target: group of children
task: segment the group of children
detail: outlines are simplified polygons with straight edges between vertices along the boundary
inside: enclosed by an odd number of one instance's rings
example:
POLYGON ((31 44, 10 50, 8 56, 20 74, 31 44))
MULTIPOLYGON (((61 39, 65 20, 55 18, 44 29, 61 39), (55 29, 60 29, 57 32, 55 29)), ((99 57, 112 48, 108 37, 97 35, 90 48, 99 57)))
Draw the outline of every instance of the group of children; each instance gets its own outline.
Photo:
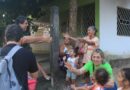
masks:
MULTIPOLYGON (((89 58, 91 61, 91 57, 88 57, 88 53, 87 52, 88 48, 88 44, 82 40, 78 43, 78 47, 76 48, 75 48, 70 44, 68 44, 69 40, 68 38, 64 37, 65 41, 64 42, 63 48, 62 49, 64 54, 62 55, 62 59, 64 64, 64 68, 66 63, 70 63, 68 64, 72 66, 71 67, 77 68, 81 68, 84 64, 84 61, 82 60, 89 58)), ((105 84, 109 81, 110 77, 107 71, 108 70, 102 69, 104 68, 100 68, 96 70, 93 75, 93 78, 91 78, 91 81, 93 85, 91 85, 91 89, 90 89, 87 88, 82 90, 105 90, 104 87, 105 84)), ((130 90, 130 68, 125 68, 123 69, 119 72, 117 80, 118 80, 118 84, 119 88, 118 90, 130 90), (129 89, 126 89, 127 88, 129 89)), ((79 90, 81 89, 76 89, 75 87, 77 75, 69 70, 68 69, 64 69, 66 70, 66 79, 67 83, 69 83, 70 84, 72 89, 75 90, 79 90)))
POLYGON ((84 56, 84 53, 86 53, 87 44, 83 43, 85 42, 80 43, 78 47, 74 48, 71 44, 67 43, 69 42, 68 38, 64 38, 64 45, 61 45, 64 47, 61 47, 62 52, 59 53, 61 53, 60 56, 60 62, 62 70, 65 70, 66 72, 66 81, 69 83, 75 84, 76 76, 77 75, 73 73, 66 69, 65 65, 64 65, 66 62, 70 64, 72 67, 76 68, 80 68, 83 64, 82 60, 84 56))
POLYGON ((60 59, 60 60, 64 62, 61 63, 64 63, 62 69, 65 68, 66 72, 66 80, 68 83, 75 84, 76 83, 76 79, 77 75, 66 69, 64 65, 66 62, 70 64, 72 67, 76 68, 80 68, 83 64, 82 65, 82 60, 84 56, 84 53, 86 53, 87 44, 83 43, 85 42, 80 43, 78 47, 75 48, 71 45, 67 43, 66 45, 66 43, 68 38, 66 38, 64 39, 65 45, 62 45, 65 47, 62 49, 64 54, 63 53, 60 59))
POLYGON ((70 71, 66 69, 64 64, 67 62, 68 64, 69 62, 71 66, 75 68, 81 68, 87 61, 91 60, 91 59, 92 48, 90 51, 90 47, 91 48, 95 47, 92 42, 90 46, 90 43, 88 46, 88 43, 86 43, 85 39, 78 38, 77 40, 73 40, 69 37, 71 36, 63 35, 64 37, 64 43, 60 45, 60 61, 59 59, 60 64, 59 64, 62 69, 62 70, 66 71, 66 79, 68 83, 69 81, 69 84, 71 79, 72 82, 71 83, 74 84, 75 84, 76 76, 75 74, 70 72, 70 71), (74 41, 74 45, 73 45, 71 41, 74 41))
MULTIPOLYGON (((108 73, 105 69, 102 68, 98 68, 100 69, 97 69, 93 75, 93 79, 92 77, 91 80, 93 84, 93 87, 89 90, 104 90, 104 86, 108 81, 110 77, 108 73)), ((125 68, 121 69, 117 76, 117 78, 119 89, 117 90, 130 90, 130 68, 125 68)), ((70 46, 69 48, 68 46, 68 51, 65 50, 65 52, 66 52, 68 56, 65 56, 63 57, 64 63, 70 63, 71 66, 77 68, 78 68, 79 64, 78 62, 79 60, 79 56, 76 56, 76 53, 74 48, 70 46)), ((77 84, 76 83, 76 74, 68 70, 66 72, 66 81, 71 84, 74 84, 70 87, 73 89, 76 90, 78 89, 75 89, 73 85, 77 84)), ((88 90, 90 89, 86 89, 84 90, 88 90)))

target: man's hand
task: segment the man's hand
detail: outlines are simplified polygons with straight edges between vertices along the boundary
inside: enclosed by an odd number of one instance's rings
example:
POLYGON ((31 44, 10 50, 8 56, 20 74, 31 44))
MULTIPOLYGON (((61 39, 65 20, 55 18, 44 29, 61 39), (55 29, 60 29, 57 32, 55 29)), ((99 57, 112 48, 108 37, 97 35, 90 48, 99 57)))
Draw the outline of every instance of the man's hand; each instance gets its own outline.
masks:
POLYGON ((21 38, 20 43, 21 44, 30 43, 28 44, 33 43, 40 43, 45 42, 49 43, 52 42, 52 37, 49 36, 51 35, 44 35, 42 36, 25 36, 21 38))
POLYGON ((51 35, 43 35, 42 37, 44 42, 51 43, 52 41, 52 37, 49 36, 51 35))
POLYGON ((24 37, 22 37, 19 42, 20 44, 21 45, 25 43, 26 42, 26 38, 24 37))

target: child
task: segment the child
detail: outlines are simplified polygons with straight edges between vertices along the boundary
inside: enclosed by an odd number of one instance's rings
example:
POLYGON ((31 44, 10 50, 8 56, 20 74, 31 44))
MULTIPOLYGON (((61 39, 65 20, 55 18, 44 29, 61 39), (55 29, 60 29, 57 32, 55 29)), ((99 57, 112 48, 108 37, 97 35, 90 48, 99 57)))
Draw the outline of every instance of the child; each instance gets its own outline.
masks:
POLYGON ((69 38, 65 38, 64 36, 64 41, 61 43, 59 49, 60 47, 59 52, 59 60, 58 61, 60 69, 65 73, 66 73, 66 69, 67 70, 65 66, 64 65, 63 57, 66 56, 67 59, 69 56, 68 51, 68 47, 72 46, 70 42, 70 39, 69 38))
POLYGON ((104 86, 108 81, 109 80, 109 76, 108 72, 104 69, 102 68, 100 68, 96 70, 94 75, 95 76, 91 78, 91 80, 93 84, 89 86, 89 85, 84 86, 80 87, 76 87, 73 85, 71 85, 71 88, 74 90, 104 90, 104 86))
MULTIPOLYGON (((69 51, 69 56, 67 60, 68 61, 65 61, 66 57, 63 57, 63 60, 68 63, 72 65, 71 66, 76 68, 77 67, 78 57, 75 57, 75 53, 73 48, 71 48, 73 47, 69 48, 68 53, 69 51)), ((72 83, 70 84, 75 84, 76 75, 75 74, 68 70, 67 69, 66 80, 66 81, 72 83)))
MULTIPOLYGON (((95 79, 94 88, 93 86, 92 90, 104 90, 104 85, 108 82, 109 78, 109 74, 108 73, 105 69, 101 68, 99 69, 97 69, 95 73, 95 79)), ((92 81, 93 81, 93 80, 92 79, 92 81)))
POLYGON ((78 52, 80 59, 79 63, 81 68, 83 65, 82 60, 83 62, 83 58, 84 60, 86 56, 85 55, 87 51, 87 44, 81 41, 79 45, 79 50, 78 52))
POLYGON ((119 86, 118 90, 130 90, 130 68, 124 68, 120 70, 117 76, 118 86, 119 86))

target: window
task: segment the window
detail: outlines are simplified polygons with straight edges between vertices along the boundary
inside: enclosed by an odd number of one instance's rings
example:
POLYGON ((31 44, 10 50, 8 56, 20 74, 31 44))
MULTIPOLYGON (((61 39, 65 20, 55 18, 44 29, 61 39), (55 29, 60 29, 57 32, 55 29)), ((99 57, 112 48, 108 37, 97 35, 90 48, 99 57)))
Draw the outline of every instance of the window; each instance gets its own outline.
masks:
POLYGON ((118 7, 117 10, 117 35, 124 36, 130 36, 130 9, 129 9, 118 7))

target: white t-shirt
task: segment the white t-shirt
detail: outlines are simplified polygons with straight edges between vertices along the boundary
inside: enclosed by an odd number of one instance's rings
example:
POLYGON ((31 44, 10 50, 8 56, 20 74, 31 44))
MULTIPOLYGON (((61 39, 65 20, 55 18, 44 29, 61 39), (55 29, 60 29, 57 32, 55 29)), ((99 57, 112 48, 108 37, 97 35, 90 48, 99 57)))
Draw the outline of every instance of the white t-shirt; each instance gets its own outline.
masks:
POLYGON ((67 60, 67 62, 71 64, 72 67, 76 67, 76 63, 75 65, 76 61, 76 58, 69 57, 67 60))

